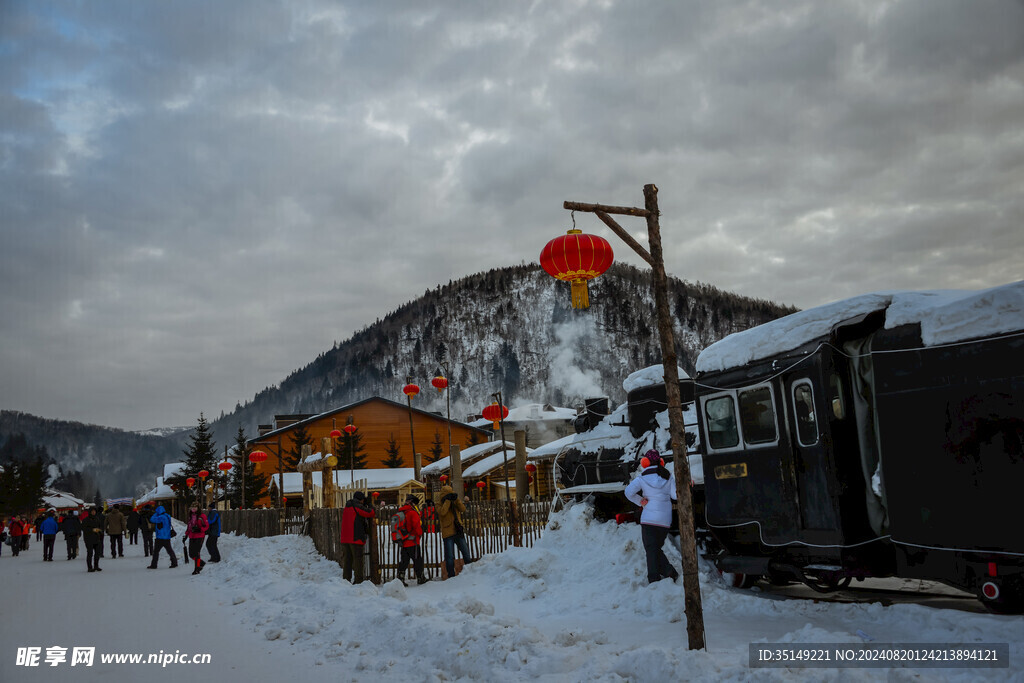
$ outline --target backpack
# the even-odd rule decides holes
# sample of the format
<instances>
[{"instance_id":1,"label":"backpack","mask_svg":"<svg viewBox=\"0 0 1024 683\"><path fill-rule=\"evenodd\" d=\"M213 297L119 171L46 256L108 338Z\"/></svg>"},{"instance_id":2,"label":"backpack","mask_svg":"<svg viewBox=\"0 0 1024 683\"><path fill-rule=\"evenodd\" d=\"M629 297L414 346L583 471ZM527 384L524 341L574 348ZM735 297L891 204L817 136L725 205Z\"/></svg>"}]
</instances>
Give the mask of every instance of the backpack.
<instances>
[{"instance_id":1,"label":"backpack","mask_svg":"<svg viewBox=\"0 0 1024 683\"><path fill-rule=\"evenodd\" d=\"M404 512L400 510L391 516L389 524L392 542L400 545L412 538L412 534L408 531L406 523L406 517Z\"/></svg>"}]
</instances>

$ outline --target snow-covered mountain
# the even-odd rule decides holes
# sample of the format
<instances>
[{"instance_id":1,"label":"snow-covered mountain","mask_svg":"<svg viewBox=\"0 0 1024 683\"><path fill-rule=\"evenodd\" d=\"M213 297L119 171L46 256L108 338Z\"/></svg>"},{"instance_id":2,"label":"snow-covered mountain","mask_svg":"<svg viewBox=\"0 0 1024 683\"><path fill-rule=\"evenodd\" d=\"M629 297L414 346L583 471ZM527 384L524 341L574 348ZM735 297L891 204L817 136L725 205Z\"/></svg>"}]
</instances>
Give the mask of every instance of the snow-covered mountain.
<instances>
[{"instance_id":1,"label":"snow-covered mountain","mask_svg":"<svg viewBox=\"0 0 1024 683\"><path fill-rule=\"evenodd\" d=\"M537 266L524 264L475 274L428 291L317 357L314 361L212 423L217 443L231 442L240 423L253 436L259 424L271 423L275 414L317 413L374 395L404 401L401 389L408 379L428 389L431 377L443 372L442 363L448 362L453 417L464 419L491 402L491 394L501 389L506 404L541 403L573 407L589 397L610 397L614 406L625 399L621 380L635 370L662 362L649 272L618 264L590 284L590 309L574 310L570 307L569 285L552 279ZM671 300L680 365L690 372L699 350L727 335L795 311L770 302L735 296L710 286L671 279ZM444 411L442 396L426 389L417 399L419 408Z\"/></svg>"}]
</instances>

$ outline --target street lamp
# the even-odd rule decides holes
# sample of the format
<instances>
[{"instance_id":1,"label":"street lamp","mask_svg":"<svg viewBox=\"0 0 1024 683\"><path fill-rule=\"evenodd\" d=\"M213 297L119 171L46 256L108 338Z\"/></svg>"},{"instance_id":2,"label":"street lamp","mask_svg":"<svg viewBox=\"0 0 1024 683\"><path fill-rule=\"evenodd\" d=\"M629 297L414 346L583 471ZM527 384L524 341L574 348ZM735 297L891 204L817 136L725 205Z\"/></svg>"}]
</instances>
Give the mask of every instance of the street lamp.
<instances>
[{"instance_id":1,"label":"street lamp","mask_svg":"<svg viewBox=\"0 0 1024 683\"><path fill-rule=\"evenodd\" d=\"M655 297L666 390L677 493L678 520L680 535L688 642L689 649L705 649L704 624L694 532L691 480L688 464L676 352L668 298L668 288L661 239L657 198L658 188L653 184L644 185L645 208L610 206L564 201L563 209L593 213L652 267L652 286ZM645 218L648 226L649 253L623 228L609 214L625 215Z\"/></svg>"},{"instance_id":2,"label":"street lamp","mask_svg":"<svg viewBox=\"0 0 1024 683\"><path fill-rule=\"evenodd\" d=\"M403 392L407 397L410 431L414 468L414 479L419 480L420 474L419 468L416 464L416 453L414 437L413 420L411 401L420 391L420 387L411 382L411 378L407 376L407 385L403 388Z\"/></svg>"},{"instance_id":3,"label":"street lamp","mask_svg":"<svg viewBox=\"0 0 1024 683\"><path fill-rule=\"evenodd\" d=\"M350 480L350 485L354 488L354 435L357 429L354 425L354 416L350 414L348 417L346 426L343 428L347 436L347 442L349 454Z\"/></svg>"}]
</instances>

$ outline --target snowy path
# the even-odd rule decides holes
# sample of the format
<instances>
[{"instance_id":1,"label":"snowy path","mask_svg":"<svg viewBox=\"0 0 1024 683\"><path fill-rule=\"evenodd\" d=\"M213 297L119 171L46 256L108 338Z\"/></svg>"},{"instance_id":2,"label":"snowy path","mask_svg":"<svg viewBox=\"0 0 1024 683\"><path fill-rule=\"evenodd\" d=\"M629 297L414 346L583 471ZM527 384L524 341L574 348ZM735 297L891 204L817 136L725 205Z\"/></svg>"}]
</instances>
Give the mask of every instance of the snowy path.
<instances>
[{"instance_id":1,"label":"snowy path","mask_svg":"<svg viewBox=\"0 0 1024 683\"><path fill-rule=\"evenodd\" d=\"M86 574L83 561L42 563L38 544L17 560L0 557L0 580L8 589L2 607L0 681L72 681L191 680L199 676L220 680L383 681L514 681L833 680L1024 680L1024 617L1003 617L911 605L837 604L775 599L722 587L707 574L702 576L708 652L687 652L681 588L669 582L646 586L638 527L593 523L578 506L560 516L534 549L518 549L483 559L454 580L404 588L400 584L351 586L341 581L339 567L316 554L309 539L292 536L254 540L225 537L221 543L226 560L191 578L187 569L148 571L136 547L125 560L104 560L102 574ZM858 628L880 642L1011 642L1011 670L749 670L746 661L749 642L859 643ZM17 646L95 646L98 652L158 652L211 653L211 665L96 665L90 669L65 665L31 669L14 665ZM678 565L678 552L669 548L669 555Z\"/></svg>"}]
</instances>

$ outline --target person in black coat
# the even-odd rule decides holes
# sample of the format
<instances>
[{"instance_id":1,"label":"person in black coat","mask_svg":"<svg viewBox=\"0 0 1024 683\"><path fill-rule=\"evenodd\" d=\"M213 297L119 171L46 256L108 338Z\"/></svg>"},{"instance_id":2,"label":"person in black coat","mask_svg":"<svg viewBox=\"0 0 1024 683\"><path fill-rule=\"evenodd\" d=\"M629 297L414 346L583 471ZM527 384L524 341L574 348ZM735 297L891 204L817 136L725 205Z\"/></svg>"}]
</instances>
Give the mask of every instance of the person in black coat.
<instances>
[{"instance_id":1,"label":"person in black coat","mask_svg":"<svg viewBox=\"0 0 1024 683\"><path fill-rule=\"evenodd\" d=\"M154 527L151 518L154 513L151 505L146 505L139 514L139 524L143 539L144 553L144 557L149 557L153 552L153 535Z\"/></svg>"},{"instance_id":2,"label":"person in black coat","mask_svg":"<svg viewBox=\"0 0 1024 683\"><path fill-rule=\"evenodd\" d=\"M137 509L134 508L127 514L126 519L129 545L138 545L138 535L140 527L140 515Z\"/></svg>"},{"instance_id":3,"label":"person in black coat","mask_svg":"<svg viewBox=\"0 0 1024 683\"><path fill-rule=\"evenodd\" d=\"M207 519L208 523L206 547L210 556L210 562L217 563L221 561L221 556L217 545L221 531L221 517L219 513L216 509L216 503L212 502L209 505L209 511L207 515Z\"/></svg>"},{"instance_id":4,"label":"person in black coat","mask_svg":"<svg viewBox=\"0 0 1024 683\"><path fill-rule=\"evenodd\" d=\"M88 572L100 571L99 562L103 546L104 534L103 527L104 523L103 516L95 512L87 511L86 515L81 521L82 526L83 540L86 547Z\"/></svg>"},{"instance_id":5,"label":"person in black coat","mask_svg":"<svg viewBox=\"0 0 1024 683\"><path fill-rule=\"evenodd\" d=\"M77 558L79 539L82 529L81 522L77 515L77 512L72 511L66 515L61 525L61 530L64 534L67 550L68 560L72 560Z\"/></svg>"}]
</instances>

